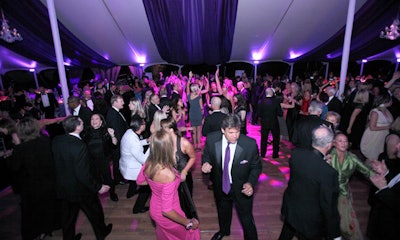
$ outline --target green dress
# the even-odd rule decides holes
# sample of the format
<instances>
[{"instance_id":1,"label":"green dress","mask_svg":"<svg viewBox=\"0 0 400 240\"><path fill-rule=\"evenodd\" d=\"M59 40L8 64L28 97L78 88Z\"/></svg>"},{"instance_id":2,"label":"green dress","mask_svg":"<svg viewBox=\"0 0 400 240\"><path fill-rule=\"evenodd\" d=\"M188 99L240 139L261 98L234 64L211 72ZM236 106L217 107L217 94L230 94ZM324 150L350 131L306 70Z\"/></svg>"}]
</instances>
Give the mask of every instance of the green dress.
<instances>
[{"instance_id":1,"label":"green dress","mask_svg":"<svg viewBox=\"0 0 400 240\"><path fill-rule=\"evenodd\" d=\"M350 152L346 152L344 158L343 163L340 163L336 149L337 148L333 148L332 153L331 163L332 167L336 169L338 173L338 177L339 185L340 192L338 202L338 210L340 214L341 220L341 227L342 237L345 239L363 239L363 235L361 232L357 218L354 210L352 206L352 199L348 183L351 176L357 170L365 176L369 178L373 173L373 171L363 164L357 157L357 156Z\"/></svg>"}]
</instances>

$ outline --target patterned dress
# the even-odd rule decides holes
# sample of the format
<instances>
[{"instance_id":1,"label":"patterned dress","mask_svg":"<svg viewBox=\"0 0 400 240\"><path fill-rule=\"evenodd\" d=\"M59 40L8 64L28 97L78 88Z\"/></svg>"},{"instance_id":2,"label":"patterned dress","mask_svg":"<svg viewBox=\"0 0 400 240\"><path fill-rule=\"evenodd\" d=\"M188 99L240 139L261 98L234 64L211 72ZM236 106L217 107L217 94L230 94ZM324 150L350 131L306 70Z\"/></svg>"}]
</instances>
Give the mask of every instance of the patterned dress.
<instances>
[{"instance_id":1,"label":"patterned dress","mask_svg":"<svg viewBox=\"0 0 400 240\"><path fill-rule=\"evenodd\" d=\"M357 170L365 176L369 178L373 174L371 170L362 163L354 154L350 152L346 152L342 163L340 163L336 149L334 148L332 152L331 164L333 168L337 170L338 174L339 182L339 188L340 190L338 202L338 209L340 216L340 225L343 239L356 240L363 239L363 235L362 235L356 215L352 205L352 198L348 182L353 173Z\"/></svg>"}]
</instances>

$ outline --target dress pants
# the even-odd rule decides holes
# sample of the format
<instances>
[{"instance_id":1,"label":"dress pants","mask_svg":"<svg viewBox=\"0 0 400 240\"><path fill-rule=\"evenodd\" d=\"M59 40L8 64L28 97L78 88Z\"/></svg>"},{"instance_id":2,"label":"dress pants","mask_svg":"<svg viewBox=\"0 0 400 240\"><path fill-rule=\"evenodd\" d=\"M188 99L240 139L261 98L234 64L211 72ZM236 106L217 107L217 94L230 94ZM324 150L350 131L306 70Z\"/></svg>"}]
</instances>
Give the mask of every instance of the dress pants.
<instances>
[{"instance_id":1,"label":"dress pants","mask_svg":"<svg viewBox=\"0 0 400 240\"><path fill-rule=\"evenodd\" d=\"M106 231L106 225L104 221L104 214L102 206L97 194L92 194L84 197L78 202L73 202L66 200L62 200L62 216L61 223L63 231L63 240L70 240L74 239L75 235L75 227L78 215L80 208L85 213L88 219L91 224L97 240L101 240L105 239Z\"/></svg>"},{"instance_id":2,"label":"dress pants","mask_svg":"<svg viewBox=\"0 0 400 240\"><path fill-rule=\"evenodd\" d=\"M280 129L278 124L274 125L276 126L271 127L263 126L262 124L261 129L261 141L260 151L261 157L265 157L267 149L268 135L270 131L271 131L273 138L273 156L277 156L279 154L280 134Z\"/></svg>"},{"instance_id":3,"label":"dress pants","mask_svg":"<svg viewBox=\"0 0 400 240\"><path fill-rule=\"evenodd\" d=\"M244 235L244 239L254 240L258 240L257 231L252 213L253 201L253 197L240 196L241 199L237 199L240 197L236 197L234 192L232 188L228 195L223 193L221 198L216 200L220 232L225 235L230 235L230 230L232 218L232 208L234 202L239 219L243 229Z\"/></svg>"},{"instance_id":4,"label":"dress pants","mask_svg":"<svg viewBox=\"0 0 400 240\"><path fill-rule=\"evenodd\" d=\"M135 203L133 207L133 211L139 211L145 208L146 203L150 196L151 190L149 186L147 185L143 186L140 186L138 190L138 196ZM136 185L136 181L132 181L135 185Z\"/></svg>"},{"instance_id":5,"label":"dress pants","mask_svg":"<svg viewBox=\"0 0 400 240\"><path fill-rule=\"evenodd\" d=\"M285 222L282 228L279 238L279 240L291 240L296 236L298 240L322 240L323 238L322 236L313 238L308 238L303 235L296 230L286 222Z\"/></svg>"}]
</instances>

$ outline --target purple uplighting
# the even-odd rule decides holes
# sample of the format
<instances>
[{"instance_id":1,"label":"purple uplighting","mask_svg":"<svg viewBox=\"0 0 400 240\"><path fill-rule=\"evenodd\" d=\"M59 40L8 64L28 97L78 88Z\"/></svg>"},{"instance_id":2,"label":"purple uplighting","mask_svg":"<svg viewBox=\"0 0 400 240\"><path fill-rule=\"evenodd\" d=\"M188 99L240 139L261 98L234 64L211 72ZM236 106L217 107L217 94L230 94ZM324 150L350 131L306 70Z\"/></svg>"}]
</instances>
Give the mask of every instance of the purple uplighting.
<instances>
[{"instance_id":1,"label":"purple uplighting","mask_svg":"<svg viewBox=\"0 0 400 240\"><path fill-rule=\"evenodd\" d=\"M134 231L136 231L137 230L139 221L137 219L133 219L131 226L130 224L130 229Z\"/></svg>"},{"instance_id":2,"label":"purple uplighting","mask_svg":"<svg viewBox=\"0 0 400 240\"><path fill-rule=\"evenodd\" d=\"M299 57L305 53L303 52L296 52L292 50L290 50L289 55L290 53L289 59L294 59Z\"/></svg>"},{"instance_id":3,"label":"purple uplighting","mask_svg":"<svg viewBox=\"0 0 400 240\"><path fill-rule=\"evenodd\" d=\"M285 186L284 182L276 180L272 180L274 179L270 180L269 185L270 183L270 186L277 188L283 187Z\"/></svg>"},{"instance_id":4,"label":"purple uplighting","mask_svg":"<svg viewBox=\"0 0 400 240\"><path fill-rule=\"evenodd\" d=\"M261 182L268 180L269 178L265 173L261 173L259 176L258 181Z\"/></svg>"}]
</instances>

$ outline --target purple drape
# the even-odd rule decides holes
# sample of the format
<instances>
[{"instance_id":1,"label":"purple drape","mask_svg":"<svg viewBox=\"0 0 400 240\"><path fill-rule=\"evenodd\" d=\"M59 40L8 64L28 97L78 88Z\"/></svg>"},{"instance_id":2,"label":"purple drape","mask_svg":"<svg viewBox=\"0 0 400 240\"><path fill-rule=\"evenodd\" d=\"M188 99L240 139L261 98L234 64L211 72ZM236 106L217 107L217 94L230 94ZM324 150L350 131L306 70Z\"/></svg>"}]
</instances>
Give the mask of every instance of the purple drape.
<instances>
[{"instance_id":1,"label":"purple drape","mask_svg":"<svg viewBox=\"0 0 400 240\"><path fill-rule=\"evenodd\" d=\"M230 58L236 19L238 0L143 0L144 6L152 33L157 47L161 57L167 62L181 65L188 64L207 64L212 65L226 63Z\"/></svg>"}]
</instances>

